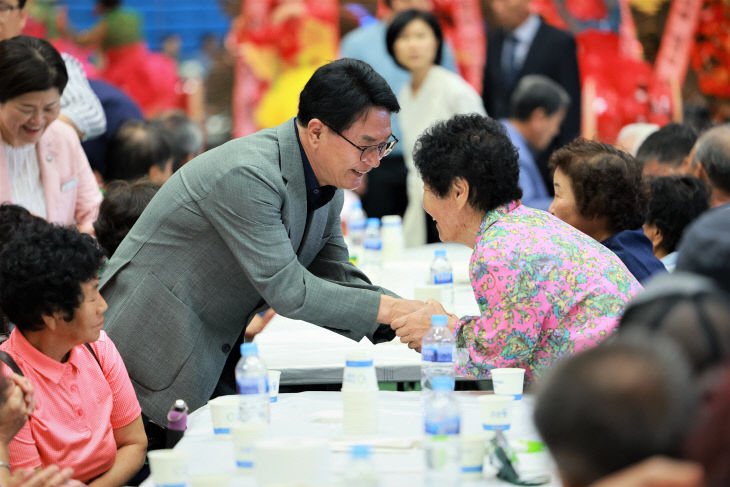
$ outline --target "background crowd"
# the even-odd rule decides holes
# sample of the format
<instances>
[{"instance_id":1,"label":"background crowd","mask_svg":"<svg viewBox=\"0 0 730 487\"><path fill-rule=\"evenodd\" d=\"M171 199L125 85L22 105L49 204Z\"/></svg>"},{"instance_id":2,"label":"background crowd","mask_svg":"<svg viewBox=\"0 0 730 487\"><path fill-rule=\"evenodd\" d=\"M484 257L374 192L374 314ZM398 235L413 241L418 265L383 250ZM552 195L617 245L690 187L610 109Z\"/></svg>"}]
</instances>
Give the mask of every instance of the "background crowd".
<instances>
[{"instance_id":1,"label":"background crowd","mask_svg":"<svg viewBox=\"0 0 730 487\"><path fill-rule=\"evenodd\" d=\"M208 34L193 57L181 59L179 37L166 36L160 52L150 50L143 36L142 16L118 0L96 0L97 24L78 30L58 6L39 0L0 0L0 307L2 311L4 376L0 382L0 485L60 485L70 480L90 485L126 485L141 468L171 399L188 394L192 408L232 391L229 377L246 324L249 339L264 325L250 320L269 307L286 316L312 321L354 339L389 340L396 336L416 350L433 314L445 314L462 352L457 372L466 378L485 379L493 367L520 366L537 395L535 420L566 486L658 485L727 486L730 323L730 4L722 0L598 0L587 2L536 0L395 0L354 4L327 0L220 1L233 22L224 42ZM481 314L459 317L438 303L404 300L374 283L347 260L347 227L340 224L358 198L368 216L402 215L406 247L440 241L461 243L473 249L469 276ZM150 351L161 344L200 355L195 371L183 362L163 371ZM163 321L187 332L164 331Z\"/></svg>"}]
</instances>

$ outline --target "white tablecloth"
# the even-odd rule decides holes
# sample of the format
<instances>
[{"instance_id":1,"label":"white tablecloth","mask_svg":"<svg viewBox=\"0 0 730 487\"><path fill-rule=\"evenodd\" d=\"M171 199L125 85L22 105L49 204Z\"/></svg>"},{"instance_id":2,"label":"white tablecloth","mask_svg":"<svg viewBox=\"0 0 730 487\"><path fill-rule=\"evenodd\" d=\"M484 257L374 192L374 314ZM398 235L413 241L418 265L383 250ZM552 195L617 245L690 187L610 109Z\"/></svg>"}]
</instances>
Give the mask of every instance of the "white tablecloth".
<instances>
[{"instance_id":1,"label":"white tablecloth","mask_svg":"<svg viewBox=\"0 0 730 487\"><path fill-rule=\"evenodd\" d=\"M337 485L347 463L347 448L354 443L366 443L374 446L374 463L381 479L381 487L396 487L422 485L424 464L421 446L423 426L420 405L421 392L389 392L381 391L378 396L379 431L377 435L356 438L344 436L342 430L342 401L340 392L306 392L295 394L280 394L279 402L271 404L271 423L267 436L274 438L323 438L329 440L331 451L331 485ZM189 474L232 473L231 486L255 486L253 478L236 475L232 440L214 438L209 408L205 406L190 415L186 434L176 448L186 451L192 460L189 465ZM510 440L539 440L531 419L533 400L532 396L526 396L514 406L512 428L507 433ZM461 412L461 433L474 433L482 431L477 401L478 393L460 392L456 394ZM552 466L546 453L521 455L523 462L544 471L552 471ZM487 474L482 482L467 484L493 486L510 485ZM559 481L554 478L548 486L559 486ZM142 486L151 487L152 483L149 478Z\"/></svg>"},{"instance_id":2,"label":"white tablecloth","mask_svg":"<svg viewBox=\"0 0 730 487\"><path fill-rule=\"evenodd\" d=\"M408 348L397 339L393 342L374 345L365 340L359 344L340 335L307 322L290 319L277 315L255 339L261 356L269 369L281 370L281 385L308 384L328 384L341 382L344 363L347 353L366 347L373 355L378 381L420 381L420 354ZM468 261L471 255L471 249L458 244L437 244L409 249L398 262L386 262L380 275L372 280L404 298L413 298L415 288L426 285L429 267L435 248L446 248L450 262L454 268L455 290L455 305L453 310L448 310L458 315L477 314L478 310L471 287L468 283Z\"/></svg>"}]
</instances>

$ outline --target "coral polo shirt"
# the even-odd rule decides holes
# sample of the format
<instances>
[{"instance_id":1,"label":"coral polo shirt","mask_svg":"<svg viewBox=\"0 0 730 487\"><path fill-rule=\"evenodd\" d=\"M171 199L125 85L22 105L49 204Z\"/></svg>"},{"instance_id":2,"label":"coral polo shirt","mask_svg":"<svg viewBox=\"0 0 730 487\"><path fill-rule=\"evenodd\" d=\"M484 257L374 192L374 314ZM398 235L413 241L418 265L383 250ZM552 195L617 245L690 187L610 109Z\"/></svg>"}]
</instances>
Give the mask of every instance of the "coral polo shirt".
<instances>
[{"instance_id":1,"label":"coral polo shirt","mask_svg":"<svg viewBox=\"0 0 730 487\"><path fill-rule=\"evenodd\" d=\"M114 463L117 449L113 431L128 425L140 415L141 409L122 359L111 339L102 331L98 340L91 344L99 360L100 365L84 345L74 346L64 364L45 355L32 346L16 327L0 348L12 356L35 389L36 408L29 420L10 443L10 463L12 468L32 468L54 464L74 468L74 479L86 483L109 470ZM10 371L5 367L6 374Z\"/></svg>"}]
</instances>

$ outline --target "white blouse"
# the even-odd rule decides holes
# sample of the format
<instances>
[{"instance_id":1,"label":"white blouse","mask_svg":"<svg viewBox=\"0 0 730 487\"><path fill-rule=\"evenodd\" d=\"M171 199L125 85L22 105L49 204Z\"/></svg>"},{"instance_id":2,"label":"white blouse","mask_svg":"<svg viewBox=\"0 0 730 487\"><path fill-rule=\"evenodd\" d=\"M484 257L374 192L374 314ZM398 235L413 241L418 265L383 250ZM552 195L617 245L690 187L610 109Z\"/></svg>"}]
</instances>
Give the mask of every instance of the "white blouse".
<instances>
[{"instance_id":1,"label":"white blouse","mask_svg":"<svg viewBox=\"0 0 730 487\"><path fill-rule=\"evenodd\" d=\"M416 141L421 134L437 121L446 120L457 114L476 113L486 115L480 95L460 76L440 66L433 66L424 79L418 91L414 94L410 82L403 87L398 97L401 109L398 114L403 138L404 158L408 172L407 181L408 203L403 221L404 234L406 248L426 244L426 231L425 214L423 208L423 183L413 163L413 151Z\"/></svg>"},{"instance_id":2,"label":"white blouse","mask_svg":"<svg viewBox=\"0 0 730 487\"><path fill-rule=\"evenodd\" d=\"M47 218L46 203L40 173L36 144L30 144L19 147L15 147L3 142L3 148L5 153L11 190L13 197L12 202L27 209L32 213L42 218Z\"/></svg>"}]
</instances>

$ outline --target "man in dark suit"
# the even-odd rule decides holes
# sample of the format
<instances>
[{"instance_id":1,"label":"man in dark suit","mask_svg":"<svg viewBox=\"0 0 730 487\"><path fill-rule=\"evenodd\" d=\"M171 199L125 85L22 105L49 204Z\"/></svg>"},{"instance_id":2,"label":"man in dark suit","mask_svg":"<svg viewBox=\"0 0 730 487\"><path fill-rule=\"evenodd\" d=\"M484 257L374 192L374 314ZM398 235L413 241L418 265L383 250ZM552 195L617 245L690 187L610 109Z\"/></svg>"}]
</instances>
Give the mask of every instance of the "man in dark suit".
<instances>
[{"instance_id":1,"label":"man in dark suit","mask_svg":"<svg viewBox=\"0 0 730 487\"><path fill-rule=\"evenodd\" d=\"M552 79L562 86L570 96L571 102L559 134L550 146L535 158L548 188L552 188L552 182L547 169L547 160L554 149L567 143L580 134L580 120L581 94L575 40L571 34L548 25L538 16L529 11L530 0L488 0L497 28L489 30L482 96L487 113L493 118L504 118L509 116L509 104L513 91L522 77L529 74L540 74Z\"/></svg>"}]
</instances>

